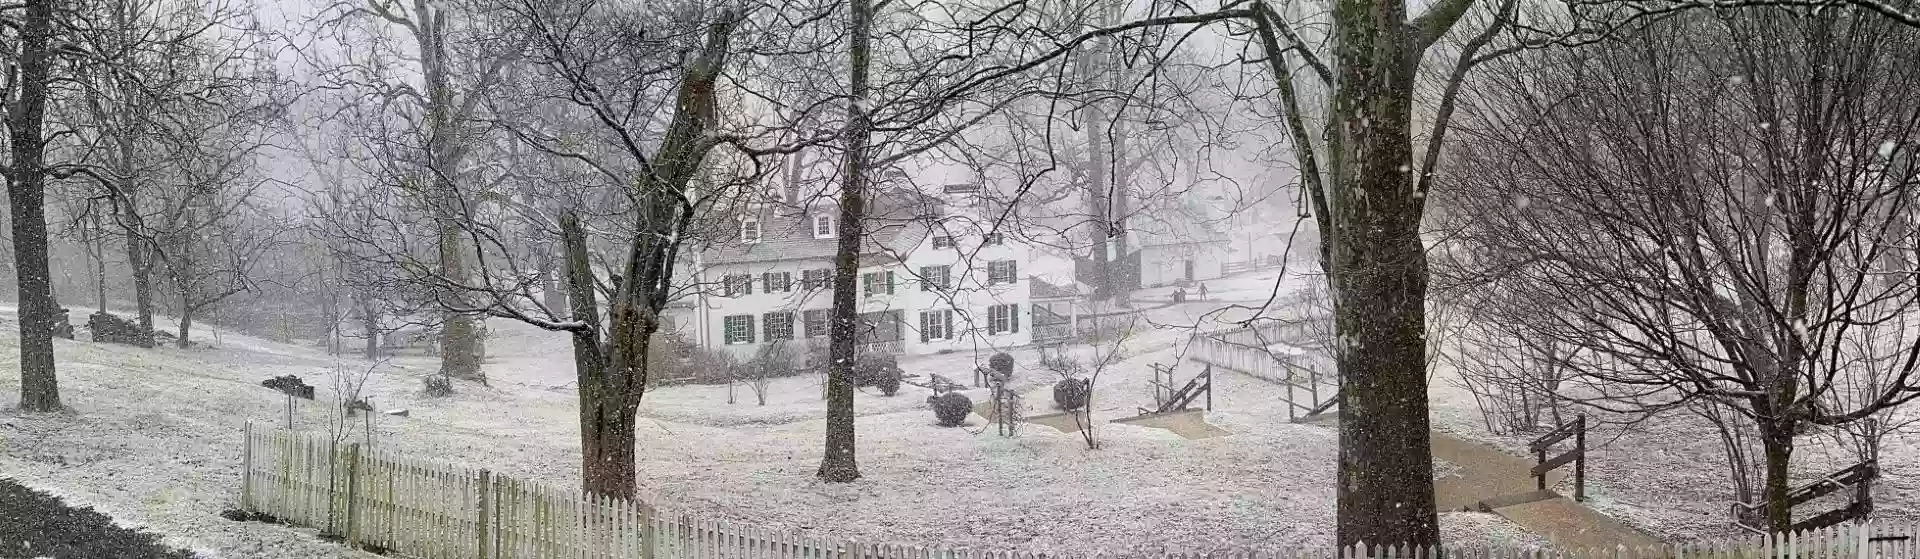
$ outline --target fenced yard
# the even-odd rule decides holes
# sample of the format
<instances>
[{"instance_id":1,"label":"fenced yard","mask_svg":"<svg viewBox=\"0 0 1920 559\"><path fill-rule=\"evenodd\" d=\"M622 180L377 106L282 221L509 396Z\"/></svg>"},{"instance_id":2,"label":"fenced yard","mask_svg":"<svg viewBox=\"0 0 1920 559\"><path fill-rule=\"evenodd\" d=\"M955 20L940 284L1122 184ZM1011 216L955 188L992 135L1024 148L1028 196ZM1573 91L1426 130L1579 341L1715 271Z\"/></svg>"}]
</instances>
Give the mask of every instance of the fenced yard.
<instances>
[{"instance_id":1,"label":"fenced yard","mask_svg":"<svg viewBox=\"0 0 1920 559\"><path fill-rule=\"evenodd\" d=\"M525 482L489 472L402 458L387 451L368 451L357 443L337 442L319 434L298 433L249 425L244 436L242 508L345 539L347 545L376 548L395 555L428 559L611 559L615 558L912 559L1036 559L1044 554L837 540L764 530L624 501L587 496L578 491ZM1114 550L1103 557L1179 557L1303 559L1388 558L1540 559L1723 558L1920 559L1920 524L1883 522L1838 527L1781 537L1695 543L1639 549L1560 550L1479 546L1451 546L1441 549L1278 548L1146 549Z\"/></svg>"}]
</instances>

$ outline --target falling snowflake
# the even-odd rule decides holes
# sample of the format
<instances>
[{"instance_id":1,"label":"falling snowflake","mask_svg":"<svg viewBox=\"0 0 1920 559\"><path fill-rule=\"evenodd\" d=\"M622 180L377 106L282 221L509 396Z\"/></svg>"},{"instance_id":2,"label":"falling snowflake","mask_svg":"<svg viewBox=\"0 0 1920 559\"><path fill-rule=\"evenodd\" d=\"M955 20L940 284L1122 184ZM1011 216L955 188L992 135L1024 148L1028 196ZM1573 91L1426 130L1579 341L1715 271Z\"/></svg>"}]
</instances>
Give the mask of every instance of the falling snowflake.
<instances>
[{"instance_id":1,"label":"falling snowflake","mask_svg":"<svg viewBox=\"0 0 1920 559\"><path fill-rule=\"evenodd\" d=\"M1531 204L1530 198L1524 195L1521 195L1516 197L1514 202L1517 209L1524 210L1528 209Z\"/></svg>"},{"instance_id":2,"label":"falling snowflake","mask_svg":"<svg viewBox=\"0 0 1920 559\"><path fill-rule=\"evenodd\" d=\"M1775 203L1775 199L1774 195L1770 194L1763 199L1763 205L1769 208L1773 207Z\"/></svg>"},{"instance_id":3,"label":"falling snowflake","mask_svg":"<svg viewBox=\"0 0 1920 559\"><path fill-rule=\"evenodd\" d=\"M1404 164L1397 167L1397 170L1402 173L1406 173L1411 171L1410 166Z\"/></svg>"},{"instance_id":4,"label":"falling snowflake","mask_svg":"<svg viewBox=\"0 0 1920 559\"><path fill-rule=\"evenodd\" d=\"M1772 127L1771 123L1760 123L1760 128L1764 130L1768 130Z\"/></svg>"},{"instance_id":5,"label":"falling snowflake","mask_svg":"<svg viewBox=\"0 0 1920 559\"><path fill-rule=\"evenodd\" d=\"M1744 76L1735 75L1728 78L1729 84L1736 85L1740 85L1746 82Z\"/></svg>"},{"instance_id":6,"label":"falling snowflake","mask_svg":"<svg viewBox=\"0 0 1920 559\"><path fill-rule=\"evenodd\" d=\"M1897 146L1895 141L1892 140L1888 140L1880 144L1878 151L1879 155L1884 158L1892 158Z\"/></svg>"}]
</instances>

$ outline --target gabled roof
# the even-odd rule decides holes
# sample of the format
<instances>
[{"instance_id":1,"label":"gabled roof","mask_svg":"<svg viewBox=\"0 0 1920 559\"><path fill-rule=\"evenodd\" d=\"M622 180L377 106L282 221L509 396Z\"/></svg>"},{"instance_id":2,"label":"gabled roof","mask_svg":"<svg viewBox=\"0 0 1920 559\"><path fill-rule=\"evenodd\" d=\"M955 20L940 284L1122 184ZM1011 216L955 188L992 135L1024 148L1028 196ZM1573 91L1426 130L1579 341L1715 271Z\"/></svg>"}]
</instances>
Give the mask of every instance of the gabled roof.
<instances>
[{"instance_id":1,"label":"gabled roof","mask_svg":"<svg viewBox=\"0 0 1920 559\"><path fill-rule=\"evenodd\" d=\"M737 237L737 228L703 252L704 260L714 264L795 260L831 259L837 252L837 238L815 238L812 217L820 212L832 212L835 218L839 218L837 206L823 204L806 209L769 206L761 208L753 217L760 221L761 237L758 243L746 243ZM941 215L942 205L937 199L909 190L878 191L869 201L871 206L866 220L863 253L869 254L885 250L904 251L920 244L930 233L930 224Z\"/></svg>"},{"instance_id":2,"label":"gabled roof","mask_svg":"<svg viewBox=\"0 0 1920 559\"><path fill-rule=\"evenodd\" d=\"M1184 207L1176 207L1165 211L1143 212L1130 217L1127 222L1128 230L1136 247L1144 247L1195 244L1227 243L1230 239L1206 221L1204 217L1195 215L1195 210Z\"/></svg>"},{"instance_id":3,"label":"gabled roof","mask_svg":"<svg viewBox=\"0 0 1920 559\"><path fill-rule=\"evenodd\" d=\"M1080 291L1075 283L1069 283L1065 285L1057 285L1049 282L1038 276L1030 276L1029 281L1029 298L1035 300L1043 299L1076 298L1080 297Z\"/></svg>"}]
</instances>

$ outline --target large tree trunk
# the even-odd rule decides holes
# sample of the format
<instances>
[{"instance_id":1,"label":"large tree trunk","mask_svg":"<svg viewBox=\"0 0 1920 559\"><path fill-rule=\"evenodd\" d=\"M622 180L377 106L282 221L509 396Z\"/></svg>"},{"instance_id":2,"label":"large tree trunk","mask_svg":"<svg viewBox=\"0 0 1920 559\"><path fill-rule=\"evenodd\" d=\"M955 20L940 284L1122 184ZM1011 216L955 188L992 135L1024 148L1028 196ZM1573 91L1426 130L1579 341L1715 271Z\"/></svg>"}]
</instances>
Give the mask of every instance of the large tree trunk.
<instances>
[{"instance_id":1,"label":"large tree trunk","mask_svg":"<svg viewBox=\"0 0 1920 559\"><path fill-rule=\"evenodd\" d=\"M443 33L444 23L438 10L421 2L415 12L418 29L416 33L427 90L428 135L426 148L429 164L424 177L431 204L435 212L439 254L439 274L454 285L465 285L469 279L467 245L464 241L461 220L467 205L454 181L462 162L460 136L462 128L449 78ZM449 377L486 382L481 366L483 350L478 321L471 313L443 311L440 345L441 373ZM438 294L452 304L463 309L471 306L466 293L451 288Z\"/></svg>"},{"instance_id":2,"label":"large tree trunk","mask_svg":"<svg viewBox=\"0 0 1920 559\"><path fill-rule=\"evenodd\" d=\"M1114 220L1118 217L1111 206L1110 183L1108 176L1108 147L1103 141L1105 136L1099 130L1105 121L1093 105L1083 110L1083 131L1088 152L1085 162L1086 186L1092 225L1091 237L1094 277L1091 285L1095 301L1115 298L1122 291L1116 283L1115 260L1125 256L1110 250L1114 235ZM1086 75L1091 76L1092 69L1085 69Z\"/></svg>"},{"instance_id":3,"label":"large tree trunk","mask_svg":"<svg viewBox=\"0 0 1920 559\"><path fill-rule=\"evenodd\" d=\"M627 260L610 301L607 324L600 325L594 273L588 260L584 231L573 214L561 218L574 322L584 323L571 329L581 396L583 483L585 492L631 499L636 487L635 418L648 380L651 339L660 326L660 312L669 303L680 240L692 218L693 204L687 189L713 144L706 134L718 123L715 87L727 54L730 34L740 15L727 10L709 24L701 54L687 64L678 95L676 110L650 165L636 187L639 204Z\"/></svg>"},{"instance_id":4,"label":"large tree trunk","mask_svg":"<svg viewBox=\"0 0 1920 559\"><path fill-rule=\"evenodd\" d=\"M189 337L193 316L193 308L190 299L183 295L176 344L179 349L187 349L190 345Z\"/></svg>"},{"instance_id":5,"label":"large tree trunk","mask_svg":"<svg viewBox=\"0 0 1920 559\"><path fill-rule=\"evenodd\" d=\"M91 214L90 226L82 229L83 232L90 232L89 236L82 242L88 247L95 287L95 292L98 311L103 313L107 311L107 278L104 257L105 246L104 241L105 234L101 226L100 214L96 212Z\"/></svg>"},{"instance_id":6,"label":"large tree trunk","mask_svg":"<svg viewBox=\"0 0 1920 559\"><path fill-rule=\"evenodd\" d=\"M52 294L49 269L48 234L44 212L45 183L43 121L50 71L49 45L51 41L54 0L28 0L25 7L18 67L19 93L8 113L12 161L9 189L20 322L21 410L38 412L53 411L61 408L51 334L57 310Z\"/></svg>"},{"instance_id":7,"label":"large tree trunk","mask_svg":"<svg viewBox=\"0 0 1920 559\"><path fill-rule=\"evenodd\" d=\"M862 251L867 181L867 164L871 125L867 104L872 8L870 0L851 0L849 4L850 24L850 95L853 100L848 107L847 143L843 161L843 186L840 195L840 208L829 354L830 358L827 391L827 417L823 457L816 475L826 482L850 482L859 479L855 448L856 440L853 400L858 308L856 288Z\"/></svg>"},{"instance_id":8,"label":"large tree trunk","mask_svg":"<svg viewBox=\"0 0 1920 559\"><path fill-rule=\"evenodd\" d=\"M1791 459L1795 445L1792 434L1792 420L1779 422L1763 421L1761 426L1766 466L1764 487L1765 509L1770 533L1788 533L1792 524L1792 510L1787 501L1787 495L1791 488L1789 481Z\"/></svg>"},{"instance_id":9,"label":"large tree trunk","mask_svg":"<svg viewBox=\"0 0 1920 559\"><path fill-rule=\"evenodd\" d=\"M607 357L600 339L599 305L584 233L576 216L570 213L562 216L561 224L572 319L591 326L572 332L577 381L580 387L580 423L582 442L582 466L584 490L591 493L631 498L636 488L634 424L634 415L625 413L621 405L623 398L606 381L610 378Z\"/></svg>"},{"instance_id":10,"label":"large tree trunk","mask_svg":"<svg viewBox=\"0 0 1920 559\"><path fill-rule=\"evenodd\" d=\"M115 205L127 237L128 260L133 276L137 318L142 334L138 346L146 348L152 348L153 322L154 309L152 273L152 247L139 215L137 184L133 180L135 147L129 132L121 134L117 141L120 154L118 163L120 167L121 181L119 201Z\"/></svg>"},{"instance_id":11,"label":"large tree trunk","mask_svg":"<svg viewBox=\"0 0 1920 559\"><path fill-rule=\"evenodd\" d=\"M152 348L153 317L154 313L153 306L151 264L148 258L148 252L146 243L129 220L128 230L128 258L133 277L137 319L142 335L139 340L139 347ZM131 207L133 202L130 197L125 210L129 215L134 211Z\"/></svg>"},{"instance_id":12,"label":"large tree trunk","mask_svg":"<svg viewBox=\"0 0 1920 559\"><path fill-rule=\"evenodd\" d=\"M1334 287L1338 366L1342 376L1337 540L1342 546L1358 543L1425 546L1439 543L1433 487L1426 375L1425 302L1428 266L1419 233L1421 200L1414 195L1410 133L1413 79L1421 47L1409 31L1404 4L1397 0L1340 0L1334 10L1336 85L1332 118L1337 123L1329 197L1336 226L1329 277Z\"/></svg>"},{"instance_id":13,"label":"large tree trunk","mask_svg":"<svg viewBox=\"0 0 1920 559\"><path fill-rule=\"evenodd\" d=\"M366 341L364 350L365 358L371 361L378 360L380 356L380 316L369 299L363 298L361 304L361 314Z\"/></svg>"},{"instance_id":14,"label":"large tree trunk","mask_svg":"<svg viewBox=\"0 0 1920 559\"><path fill-rule=\"evenodd\" d=\"M443 313L440 345L441 373L449 377L486 383L486 377L481 368L482 346L478 321L472 314L448 311ZM448 263L459 259L455 257L443 259L442 273L451 278L465 278L463 267L458 263ZM460 306L469 306L463 293L450 293L442 295L458 301ZM457 251L463 243L456 240L441 246L449 252Z\"/></svg>"}]
</instances>

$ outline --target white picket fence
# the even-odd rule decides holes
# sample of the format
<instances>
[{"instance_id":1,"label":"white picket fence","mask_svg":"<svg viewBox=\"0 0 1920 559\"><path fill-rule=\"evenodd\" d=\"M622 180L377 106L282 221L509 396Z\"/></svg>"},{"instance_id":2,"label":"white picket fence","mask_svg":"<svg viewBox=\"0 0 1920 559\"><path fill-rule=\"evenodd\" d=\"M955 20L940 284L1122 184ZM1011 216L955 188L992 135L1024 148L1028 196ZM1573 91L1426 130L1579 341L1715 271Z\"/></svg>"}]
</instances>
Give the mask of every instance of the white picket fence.
<instances>
[{"instance_id":1,"label":"white picket fence","mask_svg":"<svg viewBox=\"0 0 1920 559\"><path fill-rule=\"evenodd\" d=\"M380 548L389 553L424 559L669 559L1034 559L1065 556L941 546L919 546L817 538L706 519L684 513L664 513L647 504L588 496L576 491L520 481L487 472L406 459L320 436L247 426L241 508L344 538L349 546ZM1637 549L1561 550L1482 546L1431 548L1140 549L1116 550L1095 557L1262 559L1423 559L1440 557L1470 559L1628 559L1651 558L1752 559L1920 559L1920 524L1883 522L1826 529L1779 538L1695 543Z\"/></svg>"}]
</instances>

